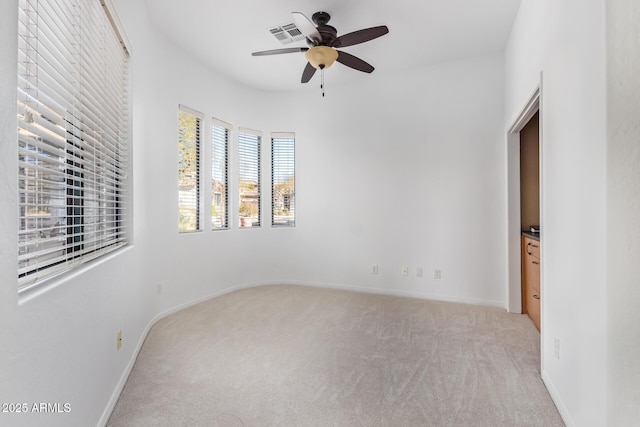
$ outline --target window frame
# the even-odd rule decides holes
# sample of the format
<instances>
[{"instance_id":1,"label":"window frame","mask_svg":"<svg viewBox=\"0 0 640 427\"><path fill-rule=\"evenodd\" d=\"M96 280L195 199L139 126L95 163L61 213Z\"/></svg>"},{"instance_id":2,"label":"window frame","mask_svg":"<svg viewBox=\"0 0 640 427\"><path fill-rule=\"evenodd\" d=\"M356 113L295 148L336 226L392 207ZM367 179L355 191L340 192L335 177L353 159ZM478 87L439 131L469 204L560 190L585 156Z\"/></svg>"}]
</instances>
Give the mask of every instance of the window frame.
<instances>
[{"instance_id":1,"label":"window frame","mask_svg":"<svg viewBox=\"0 0 640 427\"><path fill-rule=\"evenodd\" d=\"M262 152L262 132L255 130L241 127L238 132L237 141L238 165L236 180L238 187L238 208L236 212L238 220L238 228L243 229L262 228L262 174L261 170ZM246 170L246 181L251 185L252 179L255 179L255 185L257 190L257 194L251 197L257 199L253 202L244 203L242 185L243 168ZM256 143L255 152L255 160L247 157L249 148L253 152L253 147L244 147L245 144L253 143L252 138L255 138ZM250 169L255 169L256 175L249 176ZM252 164L243 164L244 160L251 161ZM252 204L255 204L256 214L254 215ZM243 217L243 209L246 214Z\"/></svg>"},{"instance_id":2,"label":"window frame","mask_svg":"<svg viewBox=\"0 0 640 427\"><path fill-rule=\"evenodd\" d=\"M130 172L129 154L130 146L129 48L125 34L110 1L68 3L65 8L75 13L66 14L50 2L18 2L18 28L17 129L18 163L17 184L19 204L17 289L20 296L53 278L129 245L131 201L128 176Z\"/></svg>"},{"instance_id":3,"label":"window frame","mask_svg":"<svg viewBox=\"0 0 640 427\"><path fill-rule=\"evenodd\" d=\"M229 176L231 136L233 128L232 125L216 118L212 116L211 131L211 157L211 212L211 231L230 230L229 217L230 206L229 189ZM222 218L217 217L214 221L214 214L213 209L220 209L220 204L216 202L216 191L214 191L217 177L220 177L223 193L220 198L224 201L224 213ZM224 154L223 158L218 157L221 141L217 141L216 138L219 133L215 128L224 129ZM216 223L218 219L222 225L217 228ZM219 165L222 165L222 170L216 170Z\"/></svg>"},{"instance_id":4,"label":"window frame","mask_svg":"<svg viewBox=\"0 0 640 427\"><path fill-rule=\"evenodd\" d=\"M178 169L177 173L178 197L178 233L182 234L197 233L203 231L203 211L202 207L203 203L202 191L203 173L202 174L203 164L202 158L203 152L203 148L202 143L204 131L204 114L187 106L180 104L178 108ZM187 177L181 177L182 162L181 153L181 131L182 133L181 122L184 115L194 119L196 122L194 155L195 159L195 165L193 165L193 170L195 182L193 189L196 195L184 194L193 191L180 189L186 187L184 180ZM183 209L188 211L190 208L195 210L195 227L186 229L182 228L183 222ZM191 203L187 202L190 197L194 197L195 200ZM187 200L184 204L182 200Z\"/></svg>"},{"instance_id":5,"label":"window frame","mask_svg":"<svg viewBox=\"0 0 640 427\"><path fill-rule=\"evenodd\" d=\"M296 171L295 154L295 133L291 132L273 132L271 135L271 226L274 228L294 228L296 224L296 215L295 202L296 196L295 175ZM277 215L276 211L278 208L292 213L286 216L292 219L276 221L276 217L283 215ZM289 169L291 172L285 181L277 176L283 171L287 172ZM276 149L278 143L285 144L291 144L291 149ZM284 187L283 191L278 190L277 186ZM282 200L277 199L282 195Z\"/></svg>"}]
</instances>

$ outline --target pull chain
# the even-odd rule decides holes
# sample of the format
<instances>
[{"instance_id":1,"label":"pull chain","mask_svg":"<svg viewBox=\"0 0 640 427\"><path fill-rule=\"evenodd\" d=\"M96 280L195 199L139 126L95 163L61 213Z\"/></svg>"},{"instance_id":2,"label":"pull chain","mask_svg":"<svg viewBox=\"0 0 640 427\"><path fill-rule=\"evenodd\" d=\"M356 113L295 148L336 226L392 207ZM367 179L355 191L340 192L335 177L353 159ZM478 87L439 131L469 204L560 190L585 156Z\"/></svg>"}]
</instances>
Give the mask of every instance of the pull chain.
<instances>
[{"instance_id":1,"label":"pull chain","mask_svg":"<svg viewBox=\"0 0 640 427\"><path fill-rule=\"evenodd\" d=\"M322 68L321 71L321 86L322 94L323 98L325 96L324 87L324 68Z\"/></svg>"}]
</instances>

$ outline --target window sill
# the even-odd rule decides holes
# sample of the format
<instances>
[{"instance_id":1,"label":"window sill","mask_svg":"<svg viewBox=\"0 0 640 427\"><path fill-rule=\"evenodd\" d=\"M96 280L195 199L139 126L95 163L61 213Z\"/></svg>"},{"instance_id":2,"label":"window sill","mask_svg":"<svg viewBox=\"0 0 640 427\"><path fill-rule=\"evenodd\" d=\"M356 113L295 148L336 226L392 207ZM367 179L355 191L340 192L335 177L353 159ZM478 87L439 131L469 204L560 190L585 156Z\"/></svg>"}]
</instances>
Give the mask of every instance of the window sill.
<instances>
[{"instance_id":1,"label":"window sill","mask_svg":"<svg viewBox=\"0 0 640 427\"><path fill-rule=\"evenodd\" d=\"M124 254L132 249L134 245L130 244L119 249L95 259L67 270L55 275L25 286L18 290L18 305L22 305L37 298L75 278L98 266Z\"/></svg>"}]
</instances>

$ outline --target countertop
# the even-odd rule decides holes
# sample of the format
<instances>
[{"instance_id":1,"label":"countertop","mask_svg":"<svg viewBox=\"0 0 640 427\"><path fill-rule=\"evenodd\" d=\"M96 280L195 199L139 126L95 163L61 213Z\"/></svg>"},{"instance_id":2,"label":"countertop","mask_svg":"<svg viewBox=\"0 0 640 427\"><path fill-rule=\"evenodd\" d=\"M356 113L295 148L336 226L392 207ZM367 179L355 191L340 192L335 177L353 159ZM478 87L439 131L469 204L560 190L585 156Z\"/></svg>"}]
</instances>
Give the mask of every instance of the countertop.
<instances>
[{"instance_id":1,"label":"countertop","mask_svg":"<svg viewBox=\"0 0 640 427\"><path fill-rule=\"evenodd\" d=\"M523 237L524 236L528 237L537 241L540 241L540 233L533 233L529 231L522 231L521 233Z\"/></svg>"}]
</instances>

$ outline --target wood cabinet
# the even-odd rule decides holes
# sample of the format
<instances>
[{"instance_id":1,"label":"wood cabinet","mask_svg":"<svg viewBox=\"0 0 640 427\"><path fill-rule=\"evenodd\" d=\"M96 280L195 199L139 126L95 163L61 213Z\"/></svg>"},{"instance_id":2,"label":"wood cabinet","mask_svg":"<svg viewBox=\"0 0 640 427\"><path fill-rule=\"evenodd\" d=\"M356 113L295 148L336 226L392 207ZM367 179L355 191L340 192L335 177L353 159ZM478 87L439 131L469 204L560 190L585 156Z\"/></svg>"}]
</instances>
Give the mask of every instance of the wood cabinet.
<instances>
[{"instance_id":1,"label":"wood cabinet","mask_svg":"<svg viewBox=\"0 0 640 427\"><path fill-rule=\"evenodd\" d=\"M522 285L523 307L523 312L529 315L538 330L540 330L540 301L541 297L540 286L540 241L522 235Z\"/></svg>"}]
</instances>

